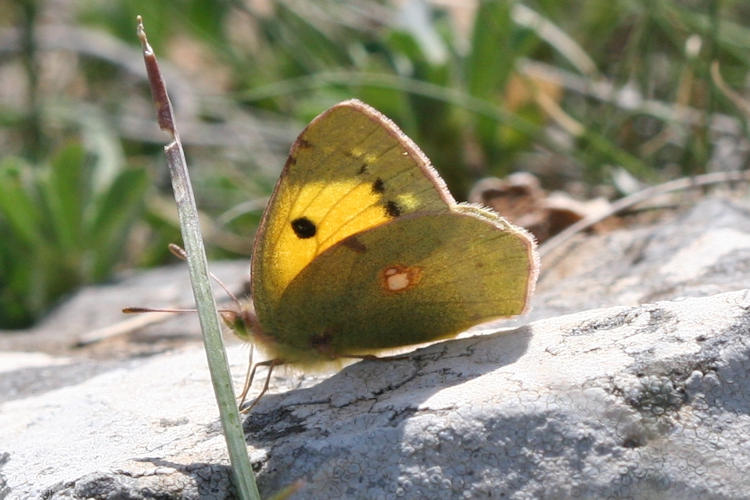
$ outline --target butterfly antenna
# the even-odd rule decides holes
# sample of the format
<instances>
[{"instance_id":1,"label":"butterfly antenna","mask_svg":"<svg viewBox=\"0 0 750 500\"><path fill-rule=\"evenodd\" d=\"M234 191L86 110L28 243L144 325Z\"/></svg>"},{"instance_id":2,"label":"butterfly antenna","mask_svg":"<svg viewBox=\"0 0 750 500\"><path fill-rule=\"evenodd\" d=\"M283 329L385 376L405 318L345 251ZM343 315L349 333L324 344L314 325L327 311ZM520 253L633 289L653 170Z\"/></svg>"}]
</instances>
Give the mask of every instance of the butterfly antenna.
<instances>
[{"instance_id":1,"label":"butterfly antenna","mask_svg":"<svg viewBox=\"0 0 750 500\"><path fill-rule=\"evenodd\" d=\"M256 363L251 372L250 380L252 381L256 369L259 365L263 365L268 366L268 371L266 379L264 385L259 394L253 402L246 408L240 410L241 413L246 414L250 412L258 403L262 397L268 390L272 372L275 366L283 364L283 361L276 359L272 359Z\"/></svg>"},{"instance_id":2,"label":"butterfly antenna","mask_svg":"<svg viewBox=\"0 0 750 500\"><path fill-rule=\"evenodd\" d=\"M193 308L158 308L136 307L126 307L122 309L122 313L131 314L139 313L160 312L179 313L192 312L196 312L197 310Z\"/></svg>"},{"instance_id":3,"label":"butterfly antenna","mask_svg":"<svg viewBox=\"0 0 750 500\"><path fill-rule=\"evenodd\" d=\"M235 294L231 292L225 284L213 273L209 271L211 277L225 292L236 305L237 311L223 309L219 310L225 321L239 337L245 339L245 335L239 333L235 321L238 317L243 318L242 323L250 326L253 331L261 331L254 314L245 308ZM251 343L249 356L248 369L242 391L238 397L240 409L245 402L248 393L252 385L256 370L259 365L269 366L268 372L264 386L260 393L247 409L241 410L242 413L248 413L259 401L268 389L272 372L274 366L282 363L277 360L271 360L253 364L254 344ZM187 261L187 254L183 248L171 242L168 246L169 251L175 256L183 261Z\"/></svg>"},{"instance_id":4,"label":"butterfly antenna","mask_svg":"<svg viewBox=\"0 0 750 500\"><path fill-rule=\"evenodd\" d=\"M241 308L241 304L239 300L234 293L232 293L224 283L213 273L209 271L209 274L214 281L221 287L230 298L234 301L238 308ZM187 255L184 249L177 245L173 243L169 243L168 248L171 253L178 258L184 261L187 261Z\"/></svg>"}]
</instances>

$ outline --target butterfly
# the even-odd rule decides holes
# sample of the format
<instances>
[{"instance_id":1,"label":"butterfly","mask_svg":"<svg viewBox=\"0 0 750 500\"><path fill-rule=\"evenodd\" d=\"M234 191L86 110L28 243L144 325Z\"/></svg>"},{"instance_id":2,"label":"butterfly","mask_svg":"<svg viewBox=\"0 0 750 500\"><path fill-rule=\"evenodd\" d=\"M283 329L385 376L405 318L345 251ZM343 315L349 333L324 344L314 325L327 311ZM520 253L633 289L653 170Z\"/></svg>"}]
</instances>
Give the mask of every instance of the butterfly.
<instances>
[{"instance_id":1,"label":"butterfly","mask_svg":"<svg viewBox=\"0 0 750 500\"><path fill-rule=\"evenodd\" d=\"M250 383L259 364L270 366L264 387L253 406L267 389L272 367L287 363L309 366L345 357L365 357L384 349L453 337L477 323L522 314L527 308L539 272L534 238L485 207L455 202L443 181L420 149L390 119L358 100L343 101L318 115L302 132L292 146L288 158L261 220L254 242L251 265L252 306L224 318L240 337L257 344L270 355L270 360L257 364L249 375Z\"/></svg>"}]
</instances>

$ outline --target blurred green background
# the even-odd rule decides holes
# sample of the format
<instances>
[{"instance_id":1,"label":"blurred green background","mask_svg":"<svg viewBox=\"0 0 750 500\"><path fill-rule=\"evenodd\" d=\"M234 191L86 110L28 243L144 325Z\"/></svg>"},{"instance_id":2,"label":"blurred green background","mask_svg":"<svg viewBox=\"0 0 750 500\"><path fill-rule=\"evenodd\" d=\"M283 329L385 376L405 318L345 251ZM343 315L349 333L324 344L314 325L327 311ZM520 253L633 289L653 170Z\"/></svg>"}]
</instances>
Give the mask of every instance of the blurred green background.
<instances>
[{"instance_id":1,"label":"blurred green background","mask_svg":"<svg viewBox=\"0 0 750 500\"><path fill-rule=\"evenodd\" d=\"M211 258L249 256L254 230L290 145L307 121L336 102L357 96L395 120L430 157L458 199L464 199L475 180L522 170L537 174L546 189L564 189L585 197L602 191L617 197L635 186L703 172L747 168L746 117L710 77L710 64L717 60L726 83L741 94L748 89L750 2L738 0L436 1L237 0L233 1L0 1L0 296L0 329L21 328L32 324L67 294L84 284L111 279L119 270L168 263L167 243L180 240L162 148L167 137L157 129L135 28L137 14L143 15L149 38L163 66L189 162Z\"/></svg>"}]
</instances>

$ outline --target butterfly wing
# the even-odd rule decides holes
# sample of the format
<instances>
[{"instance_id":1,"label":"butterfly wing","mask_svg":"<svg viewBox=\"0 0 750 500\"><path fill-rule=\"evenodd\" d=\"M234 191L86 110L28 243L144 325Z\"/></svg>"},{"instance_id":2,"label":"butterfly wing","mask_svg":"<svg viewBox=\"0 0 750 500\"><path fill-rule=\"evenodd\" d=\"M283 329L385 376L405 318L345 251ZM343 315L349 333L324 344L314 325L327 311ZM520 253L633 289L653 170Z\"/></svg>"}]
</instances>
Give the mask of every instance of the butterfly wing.
<instances>
[{"instance_id":1,"label":"butterfly wing","mask_svg":"<svg viewBox=\"0 0 750 500\"><path fill-rule=\"evenodd\" d=\"M284 292L273 327L274 334L266 346L277 358L304 363L334 358L343 354L361 354L389 347L412 344L453 336L478 323L519 314L525 310L535 282L538 266L532 238L494 214L472 206L458 205L452 211L407 215L351 236L327 249L294 278Z\"/></svg>"},{"instance_id":2,"label":"butterfly wing","mask_svg":"<svg viewBox=\"0 0 750 500\"><path fill-rule=\"evenodd\" d=\"M252 289L254 305L261 325L266 325L275 314L282 294L287 286L303 269L328 248L355 233L387 222L399 216L423 210L446 210L455 203L441 180L418 147L387 118L372 108L356 100L339 103L315 118L301 134L291 148L290 154L259 227L254 246L252 264Z\"/></svg>"}]
</instances>

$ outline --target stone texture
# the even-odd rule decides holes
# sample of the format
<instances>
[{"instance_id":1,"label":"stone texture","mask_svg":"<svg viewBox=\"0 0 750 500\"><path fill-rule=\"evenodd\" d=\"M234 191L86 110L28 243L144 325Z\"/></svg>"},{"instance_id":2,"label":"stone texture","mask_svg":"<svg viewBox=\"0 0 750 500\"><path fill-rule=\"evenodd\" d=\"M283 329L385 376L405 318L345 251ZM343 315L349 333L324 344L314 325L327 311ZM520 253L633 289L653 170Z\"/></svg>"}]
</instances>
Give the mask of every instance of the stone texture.
<instances>
[{"instance_id":1,"label":"stone texture","mask_svg":"<svg viewBox=\"0 0 750 500\"><path fill-rule=\"evenodd\" d=\"M750 487L750 310L750 217L746 204L711 198L664 223L581 238L547 261L530 322L511 329L498 325L473 329L472 336L427 346L404 359L355 363L334 374L303 375L293 370L275 372L273 390L245 421L249 452L265 497L301 478L305 482L294 498L645 498L746 498ZM25 352L55 329L54 323L4 341L0 383L0 498L232 498L229 474L203 353L185 330L195 330L195 319L182 317L124 337L141 344L127 355L113 355L124 341L111 339L81 350L69 346L88 329L120 320L97 312L100 324L80 322L87 309L75 299L72 319L63 305L54 317L58 330L68 332L47 353ZM132 303L139 278L148 280L155 293L160 283L174 284L149 274L127 280L126 295L110 299L113 308ZM233 343L227 351L240 384L247 348ZM247 265L239 263L229 275L240 276ZM93 294L100 302L106 290Z\"/></svg>"}]
</instances>

